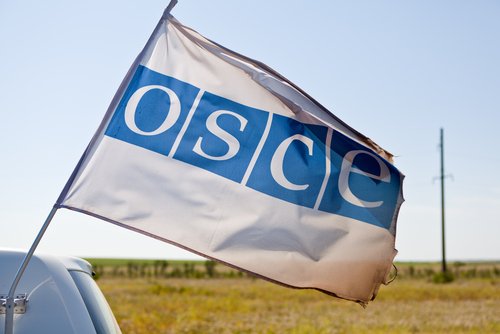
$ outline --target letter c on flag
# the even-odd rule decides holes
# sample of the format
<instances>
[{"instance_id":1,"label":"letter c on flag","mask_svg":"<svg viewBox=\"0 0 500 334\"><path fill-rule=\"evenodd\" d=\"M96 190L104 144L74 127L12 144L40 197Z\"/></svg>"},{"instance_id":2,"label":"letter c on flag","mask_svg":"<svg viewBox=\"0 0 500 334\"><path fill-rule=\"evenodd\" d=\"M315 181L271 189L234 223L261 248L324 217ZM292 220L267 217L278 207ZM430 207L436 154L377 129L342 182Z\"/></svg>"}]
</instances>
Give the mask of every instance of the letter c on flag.
<instances>
[{"instance_id":1,"label":"letter c on flag","mask_svg":"<svg viewBox=\"0 0 500 334\"><path fill-rule=\"evenodd\" d=\"M283 167L284 157L290 145L294 140L298 140L302 142L306 145L308 149L309 155L312 155L313 147L313 143L312 139L302 135L297 134L288 138L281 143L276 150L272 158L270 167L272 176L278 184L287 189L295 191L308 189L309 184L305 184L301 185L295 184L289 181L284 174Z\"/></svg>"},{"instance_id":2,"label":"letter c on flag","mask_svg":"<svg viewBox=\"0 0 500 334\"><path fill-rule=\"evenodd\" d=\"M152 136L160 134L166 131L175 124L180 114L180 102L178 97L174 91L166 87L158 85L149 85L140 88L130 97L125 110L125 122L129 129L138 134L146 136ZM167 115L161 125L156 129L152 131L144 131L139 129L135 121L135 115L138 104L144 95L149 91L154 89L158 89L166 93L170 99L170 104Z\"/></svg>"}]
</instances>

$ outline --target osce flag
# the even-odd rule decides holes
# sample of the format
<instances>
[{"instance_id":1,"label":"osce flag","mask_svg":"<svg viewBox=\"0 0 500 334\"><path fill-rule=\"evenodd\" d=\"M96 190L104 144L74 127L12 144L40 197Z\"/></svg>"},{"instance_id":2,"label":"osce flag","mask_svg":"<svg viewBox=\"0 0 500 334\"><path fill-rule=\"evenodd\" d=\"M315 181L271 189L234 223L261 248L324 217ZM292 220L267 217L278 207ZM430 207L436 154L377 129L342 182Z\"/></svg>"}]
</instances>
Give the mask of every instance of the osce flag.
<instances>
[{"instance_id":1,"label":"osce flag","mask_svg":"<svg viewBox=\"0 0 500 334\"><path fill-rule=\"evenodd\" d=\"M363 303L372 299L390 271L396 251L394 247L397 215L402 199L402 175L391 163L391 155L340 120L295 85L264 64L234 52L204 37L180 23L166 11L117 92L100 126L56 203L56 207L79 211L175 245L287 286L317 289L335 296Z\"/></svg>"}]
</instances>

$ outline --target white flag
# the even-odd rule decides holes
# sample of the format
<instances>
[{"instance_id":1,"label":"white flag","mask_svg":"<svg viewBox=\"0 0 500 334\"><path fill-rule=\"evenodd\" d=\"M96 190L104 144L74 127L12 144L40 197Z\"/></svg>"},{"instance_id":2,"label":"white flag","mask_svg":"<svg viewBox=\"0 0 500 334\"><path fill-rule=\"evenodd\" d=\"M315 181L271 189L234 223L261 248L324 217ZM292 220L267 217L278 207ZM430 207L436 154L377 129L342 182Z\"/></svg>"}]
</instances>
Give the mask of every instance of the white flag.
<instances>
[{"instance_id":1,"label":"white flag","mask_svg":"<svg viewBox=\"0 0 500 334\"><path fill-rule=\"evenodd\" d=\"M295 85L265 65L220 46L180 23L169 14L165 13L119 89L102 123L58 200L55 206L76 210L170 243L285 285L300 288L313 288L342 298L365 303L372 299L390 271L396 251L394 247L397 215L402 201L402 175L391 163L391 155L337 118Z\"/></svg>"}]
</instances>

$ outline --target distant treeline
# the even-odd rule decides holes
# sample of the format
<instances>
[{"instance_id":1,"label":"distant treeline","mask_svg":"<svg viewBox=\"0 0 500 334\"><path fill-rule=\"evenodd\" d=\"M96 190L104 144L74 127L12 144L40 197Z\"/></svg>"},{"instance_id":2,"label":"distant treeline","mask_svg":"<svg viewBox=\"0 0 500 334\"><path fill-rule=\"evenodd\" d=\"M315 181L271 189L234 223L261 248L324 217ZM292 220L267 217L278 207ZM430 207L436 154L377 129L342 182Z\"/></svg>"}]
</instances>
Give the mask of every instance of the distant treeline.
<instances>
[{"instance_id":1,"label":"distant treeline","mask_svg":"<svg viewBox=\"0 0 500 334\"><path fill-rule=\"evenodd\" d=\"M493 278L500 278L500 262L462 262L458 261L447 264L447 270L453 275L454 279L467 279L480 278L484 279ZM441 269L440 263L398 263L395 265L397 268L397 274L398 278L435 278L436 274L440 273Z\"/></svg>"},{"instance_id":2,"label":"distant treeline","mask_svg":"<svg viewBox=\"0 0 500 334\"><path fill-rule=\"evenodd\" d=\"M203 261L145 260L102 259L87 259L92 264L96 280L100 277L115 278L224 278L251 277L250 275L211 260ZM448 264L448 269L455 279L469 279L480 278L484 279L500 277L500 262L454 262ZM441 269L439 263L396 263L397 275L398 279L434 279Z\"/></svg>"},{"instance_id":3,"label":"distant treeline","mask_svg":"<svg viewBox=\"0 0 500 334\"><path fill-rule=\"evenodd\" d=\"M96 280L100 277L141 278L220 278L225 277L229 278L246 277L250 275L223 265L218 265L218 263L210 260L204 261L178 261L156 260L112 260L108 261L99 259L94 260L90 258L89 262L92 264Z\"/></svg>"}]
</instances>

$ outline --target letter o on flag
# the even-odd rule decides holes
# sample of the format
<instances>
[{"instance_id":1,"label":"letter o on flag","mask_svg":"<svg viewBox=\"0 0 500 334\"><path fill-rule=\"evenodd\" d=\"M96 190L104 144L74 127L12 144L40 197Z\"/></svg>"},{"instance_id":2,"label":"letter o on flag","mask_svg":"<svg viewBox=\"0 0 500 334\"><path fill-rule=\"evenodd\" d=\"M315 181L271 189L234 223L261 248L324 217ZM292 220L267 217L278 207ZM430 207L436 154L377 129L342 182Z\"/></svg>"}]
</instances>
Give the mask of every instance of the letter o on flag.
<instances>
[{"instance_id":1,"label":"letter o on flag","mask_svg":"<svg viewBox=\"0 0 500 334\"><path fill-rule=\"evenodd\" d=\"M125 116L125 122L129 129L138 134L146 136L152 136L160 134L166 131L174 125L180 115L181 108L180 101L176 93L170 89L166 87L158 85L149 85L140 88L134 92L127 103L124 116ZM144 131L139 129L135 121L135 116L138 105L143 96L148 92L155 89L161 90L169 96L170 104L167 115L161 125L156 129L152 131Z\"/></svg>"}]
</instances>

